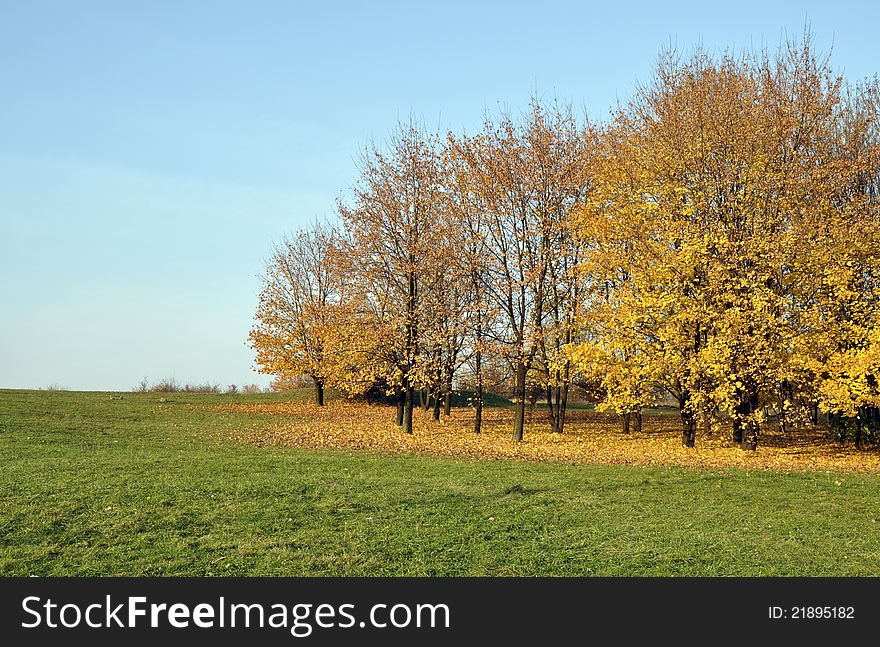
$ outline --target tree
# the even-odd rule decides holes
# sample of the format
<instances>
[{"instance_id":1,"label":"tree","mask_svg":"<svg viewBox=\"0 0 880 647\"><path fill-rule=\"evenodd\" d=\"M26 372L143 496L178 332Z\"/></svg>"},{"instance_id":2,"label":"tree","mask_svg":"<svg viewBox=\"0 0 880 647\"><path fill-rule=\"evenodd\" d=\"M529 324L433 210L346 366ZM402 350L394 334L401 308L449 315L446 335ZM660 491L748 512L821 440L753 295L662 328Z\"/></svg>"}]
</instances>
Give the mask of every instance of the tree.
<instances>
[{"instance_id":1,"label":"tree","mask_svg":"<svg viewBox=\"0 0 880 647\"><path fill-rule=\"evenodd\" d=\"M876 79L845 89L835 111L834 152L837 166L829 169L839 181L833 216L814 223L807 235L807 260L823 270L800 296L799 323L805 333L797 350L802 375L800 384L806 397L814 399L818 409L829 413L832 425L842 439L851 432L857 446L880 439L880 111L880 85Z\"/></svg>"},{"instance_id":2,"label":"tree","mask_svg":"<svg viewBox=\"0 0 880 647\"><path fill-rule=\"evenodd\" d=\"M484 332L511 364L515 377L515 411L513 438L519 442L523 436L527 376L540 352L545 349L546 320L554 306L553 299L573 292L555 289L563 278L553 260L564 252L559 247L560 233L569 214L585 196L585 157L588 149L582 131L569 110L557 107L548 112L538 101L533 101L530 112L519 122L504 114L497 124L487 117L483 130L478 136L450 138L451 150L468 168L472 190L477 193L483 208L485 247L487 254L485 289L490 300L499 313L498 326ZM564 372L549 369L558 380L568 381ZM557 310L562 318L566 315L560 301ZM565 339L561 326L554 333Z\"/></svg>"},{"instance_id":3,"label":"tree","mask_svg":"<svg viewBox=\"0 0 880 647\"><path fill-rule=\"evenodd\" d=\"M385 152L373 144L364 154L359 182L354 189L354 198L351 207L340 201L338 209L348 234L341 259L350 280L357 285L379 326L388 332L383 346L388 352L384 381L397 396L401 413L398 419L405 433L412 433L413 396L415 387L426 380L427 364L423 346L431 313L425 309L426 297L436 288L442 274L436 270L442 261L443 244L442 207L438 142L436 137L425 133L414 124L401 124L391 137Z\"/></svg>"},{"instance_id":4,"label":"tree","mask_svg":"<svg viewBox=\"0 0 880 647\"><path fill-rule=\"evenodd\" d=\"M804 296L817 282L808 233L823 229L854 206L843 190L859 172L860 163L839 153L835 107L840 101L841 82L824 63L818 62L808 43L784 46L775 59L763 54L715 59L699 52L687 60L669 54L662 60L652 83L620 110L602 135L602 149L595 173L596 191L576 221L588 260L583 269L597 278L596 308L589 315L599 322L599 344L615 359L643 363L638 373L678 398L683 422L683 444L693 446L696 419L718 409L733 420L734 439L744 449L755 449L767 406L787 407L786 391L799 377L794 349L809 330L800 311ZM610 397L629 397L628 390L610 389Z\"/></svg>"},{"instance_id":5,"label":"tree","mask_svg":"<svg viewBox=\"0 0 880 647\"><path fill-rule=\"evenodd\" d=\"M274 375L283 380L289 380L305 374L314 382L316 404L324 405L324 391L328 378L328 337L345 301L343 283L330 258L330 250L338 236L333 229L323 223L315 223L311 228L299 230L291 237L285 237L274 249L264 271L255 324L249 334L250 345L257 353L256 360L261 372Z\"/></svg>"},{"instance_id":6,"label":"tree","mask_svg":"<svg viewBox=\"0 0 880 647\"><path fill-rule=\"evenodd\" d=\"M447 203L446 213L449 220L448 230L451 240L454 273L457 277L456 288L463 295L459 302L463 307L459 312L464 328L462 337L463 353L462 364L470 363L473 379L474 433L481 434L485 384L484 379L484 357L489 349L487 334L495 325L495 310L491 303L488 288L489 268L485 212L485 205L474 177L468 164L468 155L462 155L461 144L453 134L449 132L444 153L444 186Z\"/></svg>"}]
</instances>

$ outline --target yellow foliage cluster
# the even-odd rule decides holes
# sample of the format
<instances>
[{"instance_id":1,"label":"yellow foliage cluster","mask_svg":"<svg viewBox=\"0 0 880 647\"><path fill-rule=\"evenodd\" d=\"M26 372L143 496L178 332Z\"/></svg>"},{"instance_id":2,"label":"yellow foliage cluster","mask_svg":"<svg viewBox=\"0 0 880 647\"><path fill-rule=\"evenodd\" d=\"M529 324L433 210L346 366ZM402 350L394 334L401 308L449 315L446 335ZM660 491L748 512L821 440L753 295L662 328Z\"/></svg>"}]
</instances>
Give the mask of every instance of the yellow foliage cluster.
<instances>
[{"instance_id":1,"label":"yellow foliage cluster","mask_svg":"<svg viewBox=\"0 0 880 647\"><path fill-rule=\"evenodd\" d=\"M695 448L683 448L679 441L680 424L676 415L645 415L642 431L622 434L618 416L590 411L572 411L564 434L548 431L545 411L536 410L526 424L526 433L522 443L510 443L509 427L514 411L503 409L484 410L483 434L472 434L472 413L466 409L453 410L452 415L439 422L431 422L430 413L417 410L413 434L402 434L392 421L387 408L335 401L320 409L311 404L283 402L221 405L212 407L228 413L276 414L279 418L269 426L236 434L238 440L259 445L414 453L437 456L476 459L507 459L551 462L681 466L715 468L771 469L779 470L880 471L880 452L857 451L833 441L823 429L806 428L781 432L768 429L765 433L762 452L741 452L725 434L703 435Z\"/></svg>"},{"instance_id":2,"label":"yellow foliage cluster","mask_svg":"<svg viewBox=\"0 0 880 647\"><path fill-rule=\"evenodd\" d=\"M645 86L602 127L591 173L593 184L589 200L571 222L588 253L580 268L591 277L589 308L584 318L585 342L570 352L579 370L600 384L605 406L623 414L651 404L656 391L671 393L678 401L685 420L684 442L693 444L693 419L732 421L744 448L754 449L769 412L783 413L793 422L811 407L875 426L880 399L878 372L880 210L877 195L880 147L877 84L849 87L812 51L808 39L802 44L788 43L773 58L765 54L713 57L699 52L689 59L662 58L652 83Z\"/></svg>"}]
</instances>

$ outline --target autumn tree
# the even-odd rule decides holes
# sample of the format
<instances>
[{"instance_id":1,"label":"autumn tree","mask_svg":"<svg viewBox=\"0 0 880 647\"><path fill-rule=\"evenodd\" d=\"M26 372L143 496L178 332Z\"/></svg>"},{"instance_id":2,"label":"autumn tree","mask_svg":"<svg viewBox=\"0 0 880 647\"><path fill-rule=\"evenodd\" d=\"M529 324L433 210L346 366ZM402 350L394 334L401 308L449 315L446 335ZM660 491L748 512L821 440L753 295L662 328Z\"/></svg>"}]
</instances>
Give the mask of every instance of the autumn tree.
<instances>
[{"instance_id":1,"label":"autumn tree","mask_svg":"<svg viewBox=\"0 0 880 647\"><path fill-rule=\"evenodd\" d=\"M330 250L338 235L327 224L317 223L311 227L299 230L276 245L264 271L255 321L249 335L250 345L256 352L256 362L262 372L287 381L303 374L312 379L315 390L315 401L321 407L324 403L324 390L330 374L328 359L328 341L345 301L342 277L330 259Z\"/></svg>"},{"instance_id":2,"label":"autumn tree","mask_svg":"<svg viewBox=\"0 0 880 647\"><path fill-rule=\"evenodd\" d=\"M427 305L432 313L428 334L433 341L435 362L433 367L436 377L434 381L434 419L439 420L441 408L446 416L450 415L455 375L464 359L463 353L468 333L471 295L469 277L460 271L459 265L455 260L455 255L460 248L454 245L462 237L457 233L449 232L444 245L452 244L444 255L450 261L443 269L436 288L427 296Z\"/></svg>"},{"instance_id":3,"label":"autumn tree","mask_svg":"<svg viewBox=\"0 0 880 647\"><path fill-rule=\"evenodd\" d=\"M543 319L539 338L538 369L540 383L544 390L549 420L552 431L559 433L564 431L569 393L576 369L570 350L582 337L581 323L585 313L584 306L590 281L589 274L580 271L581 249L574 239L569 220L574 209L580 207L589 190L587 157L593 150L584 146L592 141L579 134L574 134L570 142L570 151L576 156L574 164L582 163L582 171L570 186L568 196L561 196L556 217L558 221L551 224L550 256L548 264L547 311Z\"/></svg>"},{"instance_id":4,"label":"autumn tree","mask_svg":"<svg viewBox=\"0 0 880 647\"><path fill-rule=\"evenodd\" d=\"M479 185L469 165L469 156L462 154L461 143L449 132L444 153L443 180L451 250L451 267L457 276L456 289L463 294L460 302L463 307L459 313L463 327L463 364L469 364L472 375L474 419L474 433L481 433L485 390L484 371L484 358L489 351L488 334L494 328L496 308L492 304L488 287L489 273L489 261L484 200Z\"/></svg>"},{"instance_id":5,"label":"autumn tree","mask_svg":"<svg viewBox=\"0 0 880 647\"><path fill-rule=\"evenodd\" d=\"M363 155L360 178L354 188L352 204L339 203L338 209L347 234L342 260L348 279L364 297L379 327L386 332L383 348L388 352L384 380L400 401L398 421L405 433L412 433L413 396L415 387L429 379L424 344L432 313L426 308L427 298L438 286L443 274L437 269L442 260L444 233L442 225L442 200L440 186L440 164L437 138L412 123L399 125L384 149L372 144Z\"/></svg>"},{"instance_id":6,"label":"autumn tree","mask_svg":"<svg viewBox=\"0 0 880 647\"><path fill-rule=\"evenodd\" d=\"M880 110L880 85L876 79L845 88L836 109L832 148L834 164L827 170L836 180L837 192L833 199L834 209L828 217L814 221L807 231L803 248L804 262L823 269L799 296L798 323L805 332L796 351L802 371L798 385L806 397L814 400L818 409L829 414L832 426L842 438L850 434L857 446L880 439Z\"/></svg>"},{"instance_id":7,"label":"autumn tree","mask_svg":"<svg viewBox=\"0 0 880 647\"><path fill-rule=\"evenodd\" d=\"M593 344L620 362L634 356L646 381L666 389L679 399L683 425L682 444L693 446L697 418L719 411L733 419L734 439L745 449L754 449L768 407L787 408L786 387L798 379L798 358L792 350L810 329L798 314L803 295L817 281L807 233L828 226L854 205L842 192L859 171L860 164L839 154L835 115L841 94L841 81L814 55L808 42L784 46L775 58L763 54L715 59L699 52L685 60L671 54L663 58L652 83L640 89L635 98L620 109L604 132L595 174L596 191L576 221L586 254L585 270L597 278L594 317L601 331Z\"/></svg>"},{"instance_id":8,"label":"autumn tree","mask_svg":"<svg viewBox=\"0 0 880 647\"><path fill-rule=\"evenodd\" d=\"M554 289L566 278L555 262L563 252L559 244L564 238L560 233L570 212L585 196L585 147L583 133L569 110L555 106L550 111L535 100L528 114L519 121L505 113L497 122L487 117L482 132L472 137L452 137L451 150L467 165L473 190L479 194L483 208L485 247L487 253L486 292L499 314L498 324L486 334L510 363L515 375L515 411L513 438L519 442L523 437L527 376L537 359L550 359L545 341L547 319L554 307L562 322L566 315L565 306L552 301L573 294L569 289ZM554 380L550 389L568 380L565 370L548 369ZM560 430L564 417L559 408L550 410L555 429ZM551 332L564 341L566 333L561 326Z\"/></svg>"}]
</instances>

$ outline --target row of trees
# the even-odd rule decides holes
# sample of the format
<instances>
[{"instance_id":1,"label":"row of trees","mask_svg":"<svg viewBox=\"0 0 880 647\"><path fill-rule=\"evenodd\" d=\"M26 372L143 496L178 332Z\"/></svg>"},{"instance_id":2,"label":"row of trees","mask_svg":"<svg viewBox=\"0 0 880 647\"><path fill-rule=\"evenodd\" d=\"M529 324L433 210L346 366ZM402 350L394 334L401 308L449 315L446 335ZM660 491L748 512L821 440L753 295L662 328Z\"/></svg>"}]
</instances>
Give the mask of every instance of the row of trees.
<instances>
[{"instance_id":1,"label":"row of trees","mask_svg":"<svg viewBox=\"0 0 880 647\"><path fill-rule=\"evenodd\" d=\"M628 422L667 394L680 404L683 444L693 446L697 427L732 426L734 440L747 450L756 448L762 423L775 416L784 426L826 412L840 430L851 430L859 445L880 426L880 143L878 83L846 84L804 41L770 55L661 57L655 76L602 125L578 120L569 108L534 100L525 116L488 117L476 135L432 134L412 124L401 125L385 147L368 147L350 200L338 203L339 227L318 223L279 244L269 262L251 339L261 370L276 375L306 374L314 380L319 405L326 385L356 394L379 386L398 402L397 423L409 434L418 394L448 412L453 385L466 379L475 388L475 433L480 431L485 369L508 367L516 404L512 438L522 440L526 392L537 385L545 396L551 429L563 432L569 391L577 386Z\"/></svg>"}]
</instances>

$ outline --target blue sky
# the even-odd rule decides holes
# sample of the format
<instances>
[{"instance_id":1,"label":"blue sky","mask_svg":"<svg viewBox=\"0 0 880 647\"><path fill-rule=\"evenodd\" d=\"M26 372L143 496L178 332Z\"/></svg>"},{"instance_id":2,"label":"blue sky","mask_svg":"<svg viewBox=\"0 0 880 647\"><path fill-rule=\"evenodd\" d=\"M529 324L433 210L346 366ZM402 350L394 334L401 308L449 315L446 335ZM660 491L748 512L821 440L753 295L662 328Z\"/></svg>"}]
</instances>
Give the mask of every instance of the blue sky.
<instances>
[{"instance_id":1,"label":"blue sky","mask_svg":"<svg viewBox=\"0 0 880 647\"><path fill-rule=\"evenodd\" d=\"M879 8L873 3L716 3L412 2L56 2L0 1L0 388L36 388L57 384L76 389L130 389L142 379L176 378L179 382L269 383L253 371L253 356L245 344L259 289L258 275L274 239L320 216L332 214L335 200L355 178L357 153L369 138L383 139L397 119L415 115L431 127L474 130L486 109L523 107L532 93L566 100L598 119L649 75L659 49L670 42L686 49L700 42L710 50L777 44L783 34L798 35L809 22L821 50L833 47L832 64L851 80L880 72Z\"/></svg>"}]
</instances>

